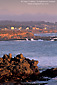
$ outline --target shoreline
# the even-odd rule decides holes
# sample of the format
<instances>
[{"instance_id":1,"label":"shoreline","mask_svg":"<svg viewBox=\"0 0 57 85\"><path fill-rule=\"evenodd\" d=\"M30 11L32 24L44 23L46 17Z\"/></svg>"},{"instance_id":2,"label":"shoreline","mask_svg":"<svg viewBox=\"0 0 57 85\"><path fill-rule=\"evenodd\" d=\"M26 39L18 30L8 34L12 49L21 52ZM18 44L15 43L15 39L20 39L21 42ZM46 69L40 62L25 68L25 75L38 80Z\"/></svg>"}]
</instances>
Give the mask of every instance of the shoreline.
<instances>
[{"instance_id":1,"label":"shoreline","mask_svg":"<svg viewBox=\"0 0 57 85\"><path fill-rule=\"evenodd\" d=\"M57 38L57 36L52 36L54 37L50 36L47 37L43 36L45 37L39 36L34 36L34 38L27 38L27 40L25 39L5 39L7 40L3 39L0 39L0 41L12 41L16 40L23 41L23 40L28 41L41 40L45 40L50 41L55 38Z\"/></svg>"}]
</instances>

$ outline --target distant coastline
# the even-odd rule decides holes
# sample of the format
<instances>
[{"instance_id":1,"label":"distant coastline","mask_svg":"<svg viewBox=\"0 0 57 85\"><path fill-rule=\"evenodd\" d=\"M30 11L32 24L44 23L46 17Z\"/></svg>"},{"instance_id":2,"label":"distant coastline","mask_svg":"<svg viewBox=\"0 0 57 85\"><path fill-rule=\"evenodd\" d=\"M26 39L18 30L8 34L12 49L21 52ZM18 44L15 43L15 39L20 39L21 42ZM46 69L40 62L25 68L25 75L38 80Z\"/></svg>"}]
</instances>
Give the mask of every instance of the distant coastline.
<instances>
[{"instance_id":1,"label":"distant coastline","mask_svg":"<svg viewBox=\"0 0 57 85\"><path fill-rule=\"evenodd\" d=\"M29 41L30 40L33 38L35 40L41 39L45 40L49 40L55 37L56 39L56 35L52 37L48 36L39 36L41 35L37 36L38 35L35 36L34 34L38 34L41 33L39 34L46 33L57 33L57 22L54 23L42 21L31 21L23 22L9 21L0 21L0 41L4 41L17 40L26 40L27 37Z\"/></svg>"}]
</instances>

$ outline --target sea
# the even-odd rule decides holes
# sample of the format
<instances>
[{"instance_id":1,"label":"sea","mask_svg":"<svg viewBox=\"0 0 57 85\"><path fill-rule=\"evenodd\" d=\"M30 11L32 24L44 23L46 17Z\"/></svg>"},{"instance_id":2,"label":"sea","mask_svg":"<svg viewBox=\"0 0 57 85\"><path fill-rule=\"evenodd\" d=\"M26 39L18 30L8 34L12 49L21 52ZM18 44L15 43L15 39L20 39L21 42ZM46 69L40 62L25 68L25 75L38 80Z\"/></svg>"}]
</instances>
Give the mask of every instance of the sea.
<instances>
[{"instance_id":1,"label":"sea","mask_svg":"<svg viewBox=\"0 0 57 85\"><path fill-rule=\"evenodd\" d=\"M39 61L38 66L40 72L47 70L46 69L54 67L55 68L56 67L57 69L57 41L37 41L39 40L32 41L28 40L28 41L23 40L23 41L18 40L14 40L12 41L0 41L0 57L3 57L4 54L7 54L12 53L12 57L14 57L18 54L22 53L24 56L25 57L31 59L38 60ZM37 81L39 80L32 82L24 82L23 84L25 85L25 83L35 85L43 85L41 84L46 85L52 85L50 84L55 85L57 85L57 77L56 77L54 78L53 78L48 81ZM54 35L48 34L48 36L52 36ZM47 36L47 34L43 34L46 36Z\"/></svg>"}]
</instances>

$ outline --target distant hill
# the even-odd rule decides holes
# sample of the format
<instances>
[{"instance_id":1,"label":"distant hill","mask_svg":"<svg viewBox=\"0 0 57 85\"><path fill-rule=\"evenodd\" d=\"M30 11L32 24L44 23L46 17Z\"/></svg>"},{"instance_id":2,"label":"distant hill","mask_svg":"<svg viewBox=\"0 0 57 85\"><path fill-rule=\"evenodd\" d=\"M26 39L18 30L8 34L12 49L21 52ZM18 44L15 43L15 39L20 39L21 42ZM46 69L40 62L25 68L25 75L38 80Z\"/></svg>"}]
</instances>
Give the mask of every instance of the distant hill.
<instances>
[{"instance_id":1,"label":"distant hill","mask_svg":"<svg viewBox=\"0 0 57 85\"><path fill-rule=\"evenodd\" d=\"M21 22L13 21L9 21L5 20L7 21L0 21L0 28L7 27L8 28L12 26L18 27L22 26L24 30L26 27L26 26L30 26L28 27L32 26L36 26L40 27L42 24L47 25L51 26L50 25L52 26L55 25L57 26L57 22L54 23L42 21L31 21Z\"/></svg>"},{"instance_id":2,"label":"distant hill","mask_svg":"<svg viewBox=\"0 0 57 85\"><path fill-rule=\"evenodd\" d=\"M30 26L31 24L31 26L41 24L53 25L54 23L42 21L31 21L23 22L11 21L0 21L0 24L1 26L6 25L13 25L17 26L22 25L26 25Z\"/></svg>"}]
</instances>

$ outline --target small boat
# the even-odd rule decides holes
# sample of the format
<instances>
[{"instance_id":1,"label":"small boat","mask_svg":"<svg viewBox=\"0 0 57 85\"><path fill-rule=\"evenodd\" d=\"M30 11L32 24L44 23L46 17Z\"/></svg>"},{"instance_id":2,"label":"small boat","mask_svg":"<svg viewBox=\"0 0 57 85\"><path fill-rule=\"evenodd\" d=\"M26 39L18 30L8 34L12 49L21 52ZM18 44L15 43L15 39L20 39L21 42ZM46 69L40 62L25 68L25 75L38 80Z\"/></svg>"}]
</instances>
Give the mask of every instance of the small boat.
<instances>
[{"instance_id":1,"label":"small boat","mask_svg":"<svg viewBox=\"0 0 57 85\"><path fill-rule=\"evenodd\" d=\"M57 38L54 38L49 41L57 41Z\"/></svg>"},{"instance_id":2,"label":"small boat","mask_svg":"<svg viewBox=\"0 0 57 85\"><path fill-rule=\"evenodd\" d=\"M31 41L35 41L32 37L31 40Z\"/></svg>"},{"instance_id":3,"label":"small boat","mask_svg":"<svg viewBox=\"0 0 57 85\"><path fill-rule=\"evenodd\" d=\"M28 41L28 38L26 38L26 41Z\"/></svg>"},{"instance_id":4,"label":"small boat","mask_svg":"<svg viewBox=\"0 0 57 85\"><path fill-rule=\"evenodd\" d=\"M49 40L52 41L54 41L54 39Z\"/></svg>"},{"instance_id":5,"label":"small boat","mask_svg":"<svg viewBox=\"0 0 57 85\"><path fill-rule=\"evenodd\" d=\"M57 38L53 38L55 42L56 40L57 42Z\"/></svg>"},{"instance_id":6,"label":"small boat","mask_svg":"<svg viewBox=\"0 0 57 85\"><path fill-rule=\"evenodd\" d=\"M37 40L39 41L43 41L45 40L39 39Z\"/></svg>"}]
</instances>

